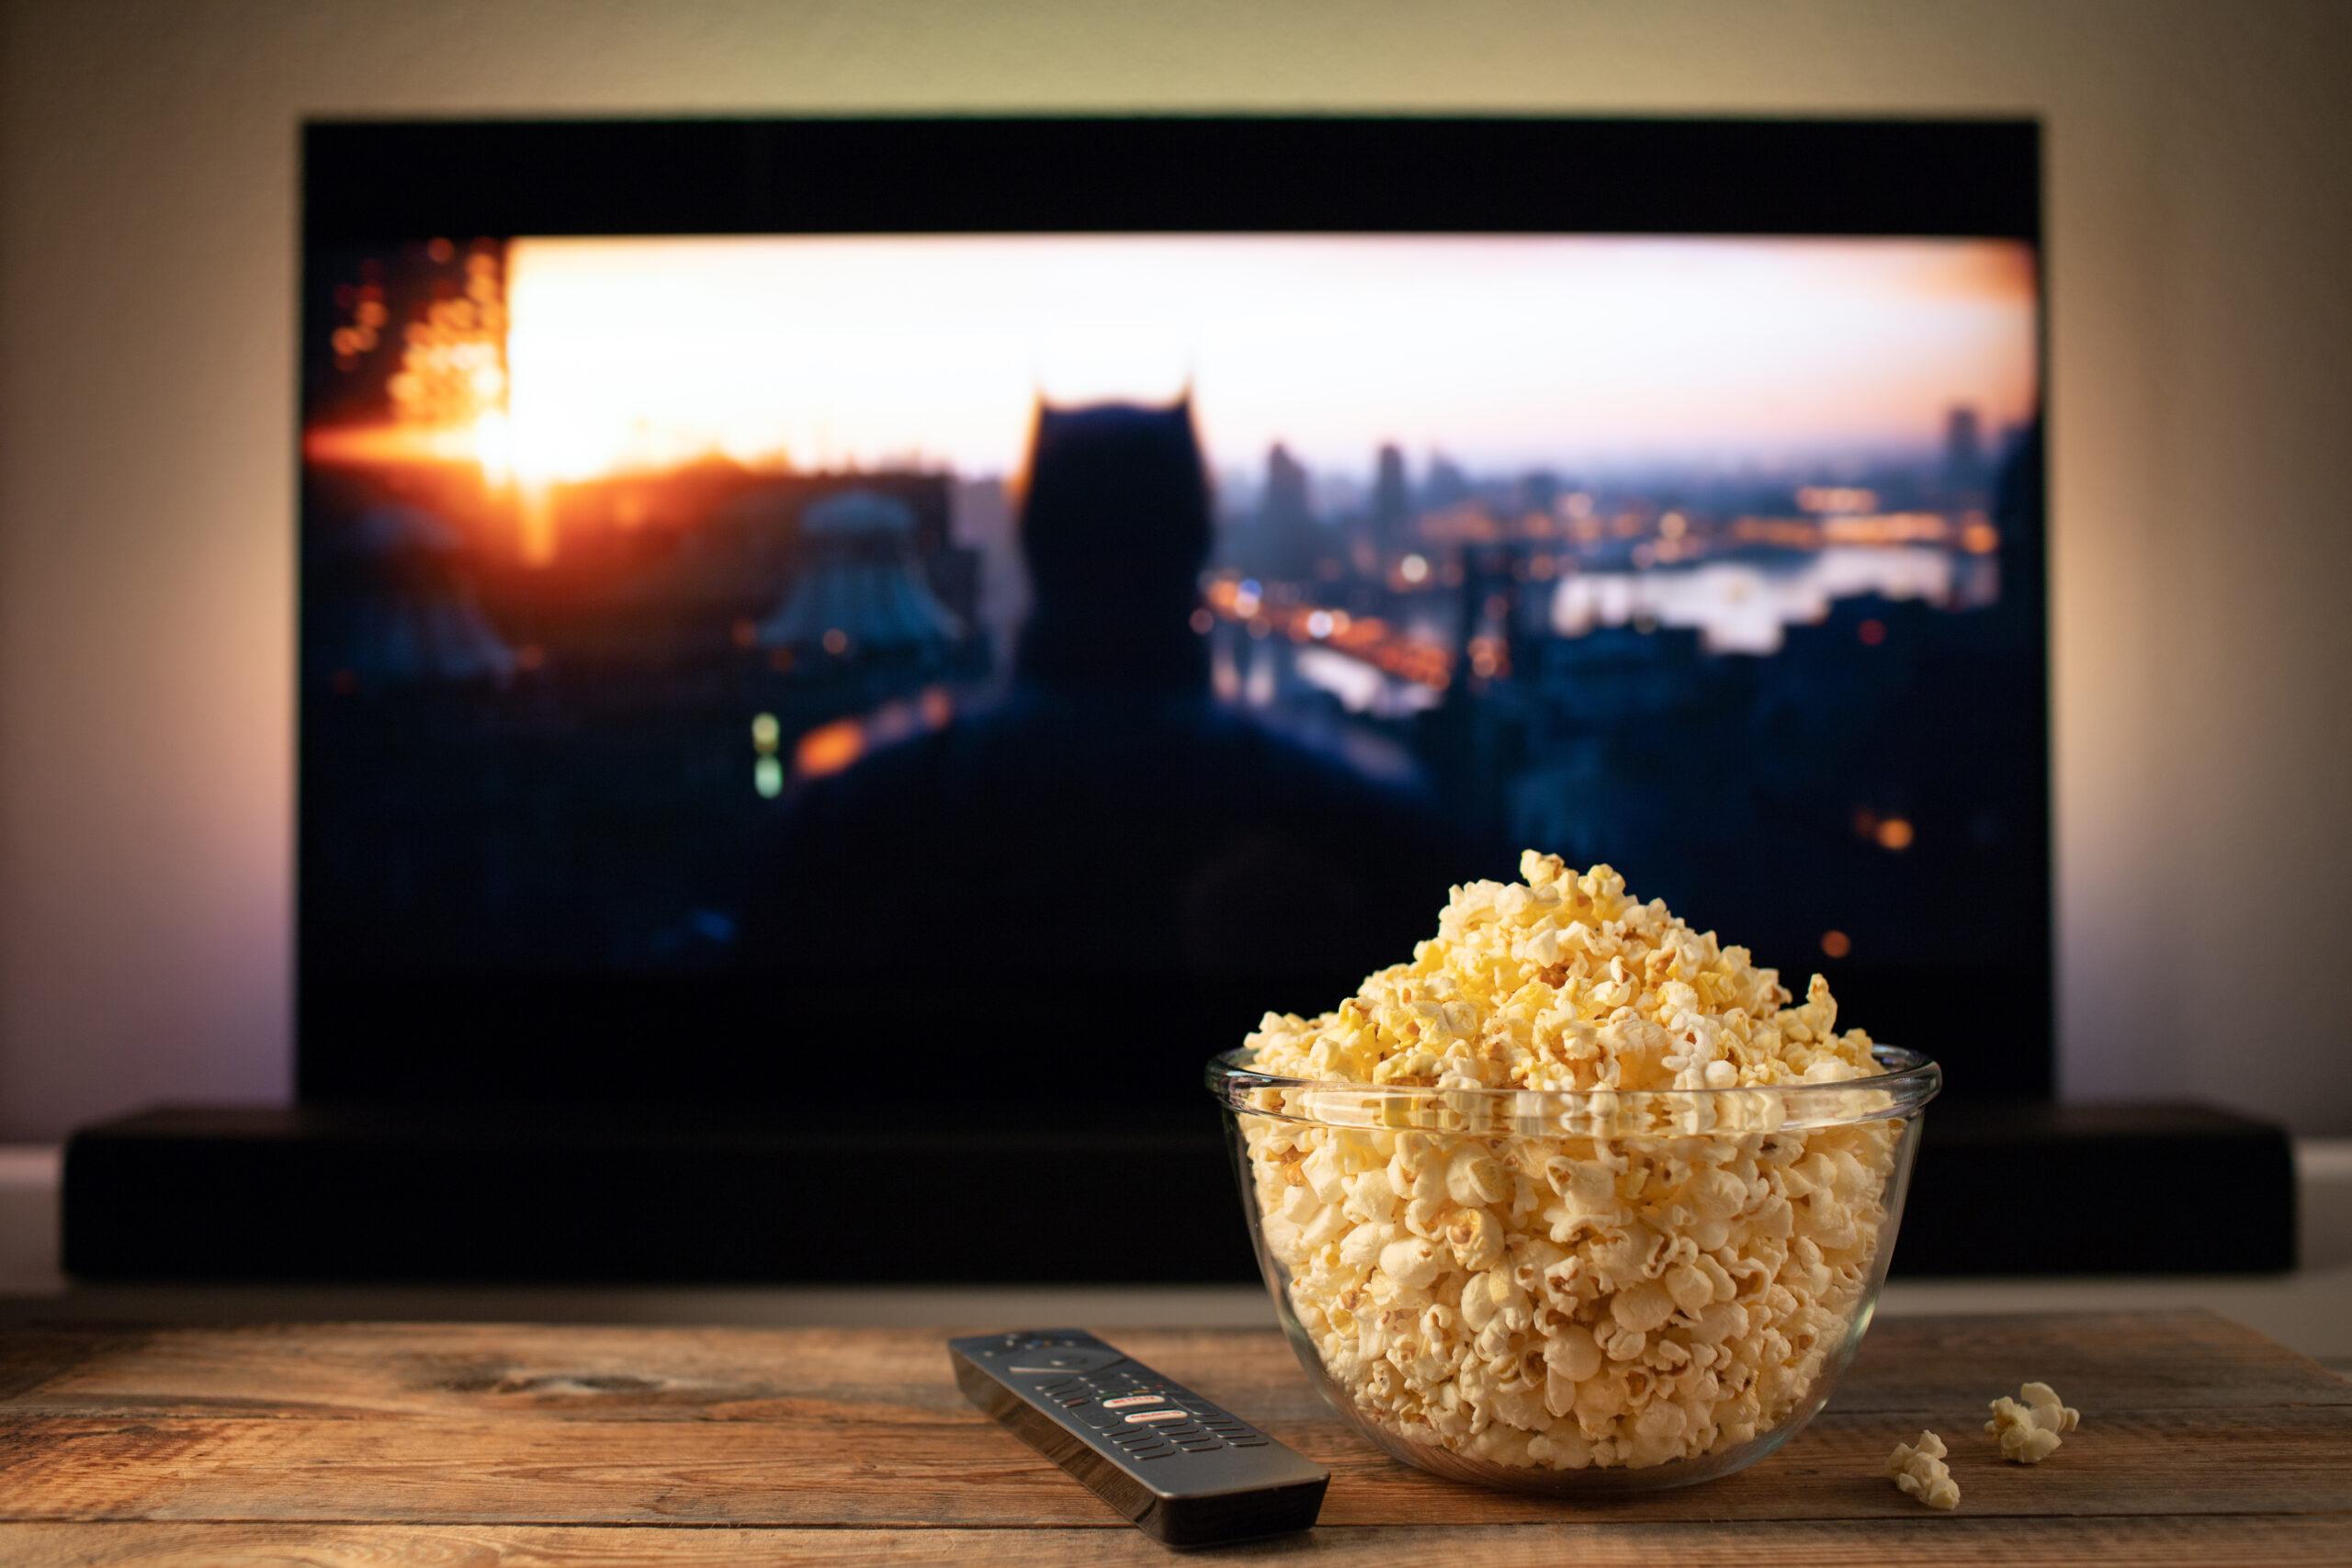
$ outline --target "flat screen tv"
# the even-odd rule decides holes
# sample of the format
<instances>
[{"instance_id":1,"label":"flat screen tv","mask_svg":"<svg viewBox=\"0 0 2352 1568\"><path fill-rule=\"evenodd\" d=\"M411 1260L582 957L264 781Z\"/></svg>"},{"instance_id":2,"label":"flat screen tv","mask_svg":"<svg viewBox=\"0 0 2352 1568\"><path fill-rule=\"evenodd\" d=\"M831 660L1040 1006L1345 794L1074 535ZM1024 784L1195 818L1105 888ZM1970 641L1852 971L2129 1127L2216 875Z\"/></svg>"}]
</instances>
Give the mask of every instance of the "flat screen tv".
<instances>
[{"instance_id":1,"label":"flat screen tv","mask_svg":"<svg viewBox=\"0 0 2352 1568\"><path fill-rule=\"evenodd\" d=\"M299 1063L306 1102L932 1105L998 1119L1205 1107L1199 1068L1272 1010L1322 1010L1431 931L1450 882L1511 874L1523 846L1598 862L1804 985L1826 972L1852 1022L1942 1058L1958 1094L2047 1093L2052 1077L2038 132L2020 122L1147 118L312 124L305 134L300 381ZM1023 533L1032 446L1093 420L1201 454L1213 528L1194 544L1170 533L1168 467L1097 473L1080 515Z\"/></svg>"}]
</instances>

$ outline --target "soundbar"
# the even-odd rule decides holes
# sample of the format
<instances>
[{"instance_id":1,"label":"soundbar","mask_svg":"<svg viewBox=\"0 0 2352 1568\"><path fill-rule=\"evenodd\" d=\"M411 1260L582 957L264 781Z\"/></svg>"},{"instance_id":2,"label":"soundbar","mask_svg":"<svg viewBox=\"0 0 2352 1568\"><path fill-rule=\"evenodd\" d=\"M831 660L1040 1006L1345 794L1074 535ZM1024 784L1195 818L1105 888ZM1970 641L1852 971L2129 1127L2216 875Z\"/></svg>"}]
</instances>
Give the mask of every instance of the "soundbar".
<instances>
[{"instance_id":1,"label":"soundbar","mask_svg":"<svg viewBox=\"0 0 2352 1568\"><path fill-rule=\"evenodd\" d=\"M442 1111L410 1107L164 1108L76 1132L65 1151L62 1265L85 1280L679 1282L1232 1282L1255 1278L1231 1166L1213 1106L1194 1113L1114 1110L1039 1122L1009 1111L893 1108L866 1123L699 1109ZM1897 1276L2266 1272L2294 1266L2294 1184L2290 1144L2279 1127L2192 1104L2078 1107L1943 1101L1930 1110L1893 1268Z\"/></svg>"}]
</instances>

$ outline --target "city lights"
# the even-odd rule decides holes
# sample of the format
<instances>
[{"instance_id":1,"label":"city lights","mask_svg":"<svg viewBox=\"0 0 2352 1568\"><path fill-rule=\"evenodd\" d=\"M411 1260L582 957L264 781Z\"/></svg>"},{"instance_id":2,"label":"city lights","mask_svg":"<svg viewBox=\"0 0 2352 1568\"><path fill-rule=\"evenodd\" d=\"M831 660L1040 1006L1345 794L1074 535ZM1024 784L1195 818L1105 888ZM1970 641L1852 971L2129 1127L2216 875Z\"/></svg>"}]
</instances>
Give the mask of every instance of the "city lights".
<instances>
[{"instance_id":1,"label":"city lights","mask_svg":"<svg viewBox=\"0 0 2352 1568\"><path fill-rule=\"evenodd\" d=\"M1831 514L1866 513L1877 511L1878 498L1875 492L1868 489L1854 487L1807 486L1798 489L1795 502L1801 510L1808 513Z\"/></svg>"},{"instance_id":2,"label":"city lights","mask_svg":"<svg viewBox=\"0 0 2352 1568\"><path fill-rule=\"evenodd\" d=\"M795 751L795 772L803 778L822 776L841 772L858 760L866 750L865 735L856 720L843 719L820 726L801 736Z\"/></svg>"}]
</instances>

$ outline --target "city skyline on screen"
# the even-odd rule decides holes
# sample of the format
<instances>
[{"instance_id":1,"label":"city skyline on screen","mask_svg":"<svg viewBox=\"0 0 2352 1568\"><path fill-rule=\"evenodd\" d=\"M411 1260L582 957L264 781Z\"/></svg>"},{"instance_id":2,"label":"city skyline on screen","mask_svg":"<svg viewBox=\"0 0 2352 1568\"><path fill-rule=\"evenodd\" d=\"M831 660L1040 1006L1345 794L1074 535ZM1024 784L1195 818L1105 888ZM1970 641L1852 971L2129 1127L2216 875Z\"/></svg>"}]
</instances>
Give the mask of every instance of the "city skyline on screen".
<instances>
[{"instance_id":1,"label":"city skyline on screen","mask_svg":"<svg viewBox=\"0 0 2352 1568\"><path fill-rule=\"evenodd\" d=\"M1432 847L1427 883L1501 868L1526 844L1618 866L1637 886L1793 964L1812 957L1863 982L1928 962L2030 975L2034 937L1974 914L2030 903L2040 861L2040 298L2031 247L1978 240L1135 234L413 239L318 256L306 315L303 615L306 899L356 975L480 972L798 978L832 972L833 898L888 857L814 872L793 859L870 818L892 855L913 823L956 887L1000 887L999 848L1042 874L1062 842L1122 843L1162 856L1144 884L1216 889L1169 904L1187 922L1102 955L1104 974L1142 974L1181 951L1213 991L1230 930L1290 931L1280 878L1226 878L1237 844L1336 866L1351 851L1315 836L1342 819ZM1043 400L1148 405L1067 419L1202 450L1216 479L1197 557L1150 532L1187 526L1144 455L1079 525L1093 563L1057 598L1028 518L1025 465ZM1389 867L1362 896L1385 933L1283 960L1301 999L1328 995L1426 918L1417 874ZM951 761L1019 757L1021 788L970 783ZM1863 991L1896 1032L1932 1039L1927 1015ZM1059 721L1110 691L1124 730ZM1222 784L1169 794L1145 755ZM1188 799L1233 802L1195 843ZM904 779L943 780L937 800L893 794ZM1067 832L1080 807L1125 814Z\"/></svg>"}]
</instances>

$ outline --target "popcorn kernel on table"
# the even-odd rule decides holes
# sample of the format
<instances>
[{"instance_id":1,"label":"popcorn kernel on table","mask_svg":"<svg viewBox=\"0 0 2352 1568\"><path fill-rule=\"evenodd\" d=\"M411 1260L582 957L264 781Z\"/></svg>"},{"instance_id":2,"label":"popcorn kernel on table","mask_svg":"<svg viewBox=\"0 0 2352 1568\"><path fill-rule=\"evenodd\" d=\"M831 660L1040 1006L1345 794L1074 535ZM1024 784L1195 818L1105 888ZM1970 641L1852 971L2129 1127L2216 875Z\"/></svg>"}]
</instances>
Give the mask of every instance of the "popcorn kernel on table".
<instances>
[{"instance_id":1,"label":"popcorn kernel on table","mask_svg":"<svg viewBox=\"0 0 2352 1568\"><path fill-rule=\"evenodd\" d=\"M1915 1444L1897 1443L1888 1458L1887 1472L1900 1491L1931 1507L1949 1510L1957 1506L1961 1493L1945 1462L1949 1452L1941 1438L1931 1431L1923 1430Z\"/></svg>"},{"instance_id":2,"label":"popcorn kernel on table","mask_svg":"<svg viewBox=\"0 0 2352 1568\"><path fill-rule=\"evenodd\" d=\"M1664 1138L1496 1136L1412 1131L1385 1114L1365 1129L1242 1117L1265 1244L1288 1275L1290 1302L1329 1373L1367 1419L1396 1435L1500 1465L1573 1469L1646 1466L1716 1453L1777 1427L1798 1412L1850 1324L1871 1279L1900 1127L1869 1120L1799 1131L1706 1126ZM1801 1004L1747 954L1631 896L1609 866L1580 873L1530 851L1517 884L1473 883L1453 889L1435 936L1319 1018L1269 1014L1249 1040L1258 1071L1324 1084L1378 1084L1426 1089L1611 1092L1838 1083L1877 1072L1866 1034L1836 1030L1836 1003L1817 976Z\"/></svg>"},{"instance_id":3,"label":"popcorn kernel on table","mask_svg":"<svg viewBox=\"0 0 2352 1568\"><path fill-rule=\"evenodd\" d=\"M2061 1434L2076 1429L2080 1421L2079 1411L2064 1405L2050 1384L2036 1382L2023 1384L2016 1400L2003 1396L1990 1403L1993 1415L1984 1430L1997 1438L2004 1460L2029 1465L2041 1461L2061 1446Z\"/></svg>"}]
</instances>

